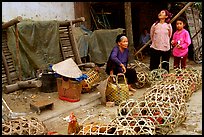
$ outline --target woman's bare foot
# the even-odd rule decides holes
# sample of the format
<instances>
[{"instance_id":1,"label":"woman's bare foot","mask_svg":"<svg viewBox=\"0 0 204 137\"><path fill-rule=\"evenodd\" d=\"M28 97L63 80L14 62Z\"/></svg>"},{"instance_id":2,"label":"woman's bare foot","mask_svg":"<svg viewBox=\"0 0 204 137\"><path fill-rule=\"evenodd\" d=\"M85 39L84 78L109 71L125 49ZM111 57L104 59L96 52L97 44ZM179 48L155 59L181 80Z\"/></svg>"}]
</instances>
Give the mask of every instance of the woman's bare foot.
<instances>
[{"instance_id":1,"label":"woman's bare foot","mask_svg":"<svg viewBox=\"0 0 204 137\"><path fill-rule=\"evenodd\" d=\"M136 92L137 90L131 87L133 86L129 85L128 84L129 90L130 91Z\"/></svg>"},{"instance_id":2,"label":"woman's bare foot","mask_svg":"<svg viewBox=\"0 0 204 137\"><path fill-rule=\"evenodd\" d=\"M129 96L133 96L134 93L130 91L129 92Z\"/></svg>"}]
</instances>

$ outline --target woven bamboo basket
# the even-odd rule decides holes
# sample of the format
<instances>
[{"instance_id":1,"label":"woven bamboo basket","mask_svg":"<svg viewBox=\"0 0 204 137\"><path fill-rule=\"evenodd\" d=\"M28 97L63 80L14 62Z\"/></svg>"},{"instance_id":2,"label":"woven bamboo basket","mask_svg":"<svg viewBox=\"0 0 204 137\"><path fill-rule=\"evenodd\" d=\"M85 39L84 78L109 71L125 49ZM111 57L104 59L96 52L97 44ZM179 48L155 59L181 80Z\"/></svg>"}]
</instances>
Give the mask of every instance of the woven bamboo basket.
<instances>
[{"instance_id":1,"label":"woven bamboo basket","mask_svg":"<svg viewBox=\"0 0 204 137\"><path fill-rule=\"evenodd\" d=\"M106 100L108 101L115 102L115 105L119 105L119 103L123 101L128 99L129 97L129 90L127 82L124 74L120 73L117 76L113 75L114 76L109 76L107 84L106 93Z\"/></svg>"},{"instance_id":2,"label":"woven bamboo basket","mask_svg":"<svg viewBox=\"0 0 204 137\"><path fill-rule=\"evenodd\" d=\"M115 131L116 127L115 129L115 125L106 125L90 124L86 124L88 125L84 125L82 129L79 131L78 135L113 135Z\"/></svg>"},{"instance_id":3,"label":"woven bamboo basket","mask_svg":"<svg viewBox=\"0 0 204 137\"><path fill-rule=\"evenodd\" d=\"M144 87L145 85L150 83L148 77L148 73L149 75L150 71L149 67L145 64L137 60L134 60L134 63L130 63L128 67L136 70L137 74L137 78L136 87L137 88L139 89Z\"/></svg>"},{"instance_id":4,"label":"woven bamboo basket","mask_svg":"<svg viewBox=\"0 0 204 137\"><path fill-rule=\"evenodd\" d=\"M202 72L193 68L187 68L185 69L179 69L175 70L175 72L177 75L185 77L186 80L187 78L190 82L191 80L192 86L196 86L195 87L194 91L196 91L201 87L202 83Z\"/></svg>"},{"instance_id":5,"label":"woven bamboo basket","mask_svg":"<svg viewBox=\"0 0 204 137\"><path fill-rule=\"evenodd\" d=\"M88 125L85 125L82 130L81 129L79 133L77 134L80 135L140 135L136 133L133 128L132 128L125 126L121 126L117 124L114 122L112 122L112 125L96 125L92 124ZM145 128L144 129L145 131Z\"/></svg>"},{"instance_id":6,"label":"woven bamboo basket","mask_svg":"<svg viewBox=\"0 0 204 137\"><path fill-rule=\"evenodd\" d=\"M147 82L147 78L145 72L144 71L140 71L138 72L137 73L137 77L136 88L138 88L139 89L144 87Z\"/></svg>"},{"instance_id":7,"label":"woven bamboo basket","mask_svg":"<svg viewBox=\"0 0 204 137\"><path fill-rule=\"evenodd\" d=\"M82 93L87 92L89 92L94 85L95 84L98 82L100 77L99 76L99 72L93 69L90 69L89 71L85 73L88 77L88 78L83 81L82 84L82 90L83 88Z\"/></svg>"},{"instance_id":8,"label":"woven bamboo basket","mask_svg":"<svg viewBox=\"0 0 204 137\"><path fill-rule=\"evenodd\" d=\"M163 76L169 73L168 72L168 71L162 68L162 64L165 63L170 63L165 61L164 61L162 62L161 62L158 68L159 69L155 69L149 72L148 76L148 80L152 86L153 85L154 85L163 80Z\"/></svg>"},{"instance_id":9,"label":"woven bamboo basket","mask_svg":"<svg viewBox=\"0 0 204 137\"><path fill-rule=\"evenodd\" d=\"M145 92L142 97L137 100L129 99L121 100L118 102L119 106L118 108L116 117L112 121L106 125L86 125L80 133L82 135L158 135L165 135L174 132L175 128L179 126L186 119L187 113L186 103L192 94L199 86L202 82L202 76L201 72L194 69L187 69L183 70L172 70L175 72L167 73L158 73L159 76L155 85L148 88ZM118 92L120 88L117 84L121 83L121 80L118 81L118 76L111 76L108 80L109 86L108 90L114 92ZM112 99L114 102L119 100L118 96ZM116 96L116 94L109 94L109 96ZM191 87L196 84L196 87ZM127 82L124 80L123 84ZM160 68L158 71L162 71ZM112 80L116 78L116 81Z\"/></svg>"},{"instance_id":10,"label":"woven bamboo basket","mask_svg":"<svg viewBox=\"0 0 204 137\"><path fill-rule=\"evenodd\" d=\"M47 130L44 124L36 118L34 117L20 117L22 118L14 119L10 120L3 123L2 124L2 135L45 135L47 134Z\"/></svg>"},{"instance_id":11,"label":"woven bamboo basket","mask_svg":"<svg viewBox=\"0 0 204 137\"><path fill-rule=\"evenodd\" d=\"M187 112L186 101L183 97L182 89L182 85L176 84L165 84L163 85L156 85L147 90L145 94L143 99L148 101L154 101L160 104L160 107L165 106L171 104L171 105L175 110L177 114L172 114L171 118L173 118L177 121L174 121L174 126L178 126L180 124L185 120L187 115L186 112ZM176 120L175 118L176 115Z\"/></svg>"},{"instance_id":12,"label":"woven bamboo basket","mask_svg":"<svg viewBox=\"0 0 204 137\"><path fill-rule=\"evenodd\" d=\"M177 76L174 74L167 74L169 75L165 77L164 80L159 83L158 82L158 86L159 84L163 85L174 84L180 85L179 86L180 89L178 89L180 94L181 96L182 94L181 98L182 98L187 102L190 98L192 94L195 89L194 83L193 85L189 80L182 76Z\"/></svg>"},{"instance_id":13,"label":"woven bamboo basket","mask_svg":"<svg viewBox=\"0 0 204 137\"><path fill-rule=\"evenodd\" d=\"M166 83L170 83L174 84L175 83L183 86L181 90L184 94L186 102L189 98L190 98L192 94L200 88L202 84L202 75L201 71L197 70L193 68L189 68L185 69L176 69L172 70L169 74L165 76L162 82L159 82L164 84Z\"/></svg>"},{"instance_id":14,"label":"woven bamboo basket","mask_svg":"<svg viewBox=\"0 0 204 137\"><path fill-rule=\"evenodd\" d=\"M126 133L130 131L131 131L132 136L133 135L154 135L156 134L155 129L154 121L153 123L150 119L144 118L142 118L130 116L119 116L117 117L111 121L111 124L116 125L119 127L121 127L120 130L122 130L126 132Z\"/></svg>"},{"instance_id":15,"label":"woven bamboo basket","mask_svg":"<svg viewBox=\"0 0 204 137\"><path fill-rule=\"evenodd\" d=\"M154 129L154 127L155 126L155 134L167 134L173 132L174 132L175 127L179 124L176 123L179 122L180 115L179 111L173 103L167 102L160 102L144 100L143 101L129 100L125 102L123 102L121 103L118 110L118 115L125 118L132 117L140 120L141 119L143 118L147 120L148 119L152 121L154 123L154 126L152 124L151 127L152 125L151 129Z\"/></svg>"}]
</instances>

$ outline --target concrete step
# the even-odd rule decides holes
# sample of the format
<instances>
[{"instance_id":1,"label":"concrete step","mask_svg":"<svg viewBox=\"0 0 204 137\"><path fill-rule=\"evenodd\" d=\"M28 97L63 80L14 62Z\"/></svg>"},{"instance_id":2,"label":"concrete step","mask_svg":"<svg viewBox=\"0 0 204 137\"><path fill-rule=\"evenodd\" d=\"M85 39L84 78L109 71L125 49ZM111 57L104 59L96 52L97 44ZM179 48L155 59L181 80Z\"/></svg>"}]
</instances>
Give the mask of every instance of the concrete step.
<instances>
[{"instance_id":1,"label":"concrete step","mask_svg":"<svg viewBox=\"0 0 204 137\"><path fill-rule=\"evenodd\" d=\"M100 101L101 95L97 92L95 91L91 93L86 93L81 95L80 100L81 101L75 102L70 102L62 100L61 100L57 98L54 100L52 101L54 102L53 109L51 110L46 110L41 112L40 115L36 114L37 113L32 113L31 116L34 116L38 118L39 120L44 122L53 118L58 117L63 114L69 114L69 112L70 112L81 107L83 107L87 105L89 105L91 106L100 104L102 102Z\"/></svg>"}]
</instances>

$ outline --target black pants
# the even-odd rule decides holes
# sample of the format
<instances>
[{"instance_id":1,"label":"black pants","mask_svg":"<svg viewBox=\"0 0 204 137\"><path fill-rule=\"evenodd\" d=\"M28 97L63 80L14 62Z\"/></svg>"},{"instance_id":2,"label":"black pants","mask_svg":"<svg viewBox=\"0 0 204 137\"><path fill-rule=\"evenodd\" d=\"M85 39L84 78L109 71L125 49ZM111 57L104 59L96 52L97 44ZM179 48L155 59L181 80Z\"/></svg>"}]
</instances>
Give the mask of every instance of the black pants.
<instances>
[{"instance_id":1,"label":"black pants","mask_svg":"<svg viewBox=\"0 0 204 137\"><path fill-rule=\"evenodd\" d=\"M126 71L125 76L127 79L127 83L130 84L135 84L137 81L137 77L136 70L134 69L127 68Z\"/></svg>"},{"instance_id":2,"label":"black pants","mask_svg":"<svg viewBox=\"0 0 204 137\"><path fill-rule=\"evenodd\" d=\"M160 62L160 57L162 57L162 61L166 61L169 62L170 57L171 53L171 50L167 51L164 51L156 50L152 48L150 48L150 70L157 69L158 69ZM162 64L162 68L167 70L169 73L169 63L163 63Z\"/></svg>"}]
</instances>

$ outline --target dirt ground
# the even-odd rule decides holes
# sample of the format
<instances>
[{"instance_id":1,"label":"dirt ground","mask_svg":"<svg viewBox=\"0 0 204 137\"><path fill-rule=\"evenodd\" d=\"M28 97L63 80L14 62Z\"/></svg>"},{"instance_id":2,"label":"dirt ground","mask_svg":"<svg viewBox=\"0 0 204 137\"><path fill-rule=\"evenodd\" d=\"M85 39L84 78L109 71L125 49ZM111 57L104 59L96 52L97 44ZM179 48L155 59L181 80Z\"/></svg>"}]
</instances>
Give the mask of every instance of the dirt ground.
<instances>
[{"instance_id":1,"label":"dirt ground","mask_svg":"<svg viewBox=\"0 0 204 137\"><path fill-rule=\"evenodd\" d=\"M202 87L198 91L194 92L190 99L187 103L187 118L175 131L172 135L202 135ZM23 112L31 114L33 113L30 109L30 108L29 104L40 100L49 99L56 99L58 95L56 92L50 93L45 93L41 92L37 89L25 89L27 90L22 90L16 91L12 93L6 94L3 93L2 96L7 103L10 108L13 112ZM97 105L89 104L89 105L81 107L73 112L76 115L77 119L80 124L95 123L105 123L109 122L115 117L117 110L118 106L112 107L106 107L105 105L101 104ZM67 134L67 122L62 119L67 116L69 115L67 114L62 114L62 115L44 123L48 131L55 131L59 133L60 134ZM141 89L137 89L137 92L130 98L136 99L142 96L146 89L145 87ZM195 64L192 60L188 60L187 64L189 65L187 66L193 67L200 70L202 69L202 64ZM148 63L148 58L143 62ZM99 92L96 90L92 92Z\"/></svg>"}]
</instances>

